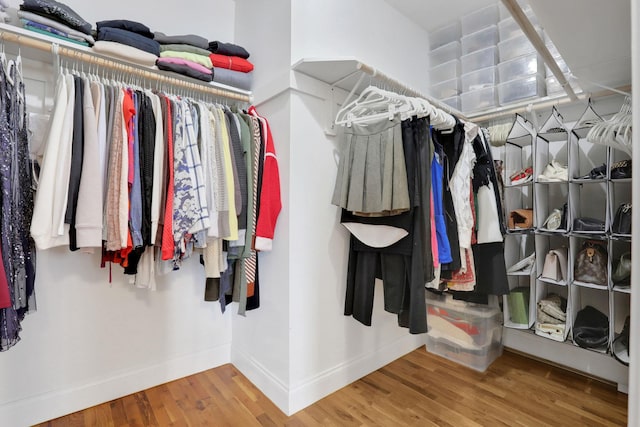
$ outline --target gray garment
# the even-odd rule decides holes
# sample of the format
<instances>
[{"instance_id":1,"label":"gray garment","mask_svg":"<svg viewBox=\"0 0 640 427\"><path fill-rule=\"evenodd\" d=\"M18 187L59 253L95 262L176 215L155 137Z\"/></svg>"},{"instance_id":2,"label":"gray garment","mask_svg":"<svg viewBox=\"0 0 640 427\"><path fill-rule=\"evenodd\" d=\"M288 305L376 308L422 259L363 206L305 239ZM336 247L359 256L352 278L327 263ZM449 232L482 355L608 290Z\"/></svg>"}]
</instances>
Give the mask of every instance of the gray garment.
<instances>
[{"instance_id":1,"label":"gray garment","mask_svg":"<svg viewBox=\"0 0 640 427\"><path fill-rule=\"evenodd\" d=\"M186 44L198 47L204 49L208 49L208 40L200 36L191 34L185 35L181 35L169 36L161 32L154 32L154 40L161 44Z\"/></svg>"},{"instance_id":2,"label":"gray garment","mask_svg":"<svg viewBox=\"0 0 640 427\"><path fill-rule=\"evenodd\" d=\"M343 150L341 154L332 204L353 212L384 215L395 214L409 210L410 204L407 181L407 174L402 139L401 121L397 117L392 120L384 118L375 123L359 124L355 123L350 127L346 127L342 138Z\"/></svg>"},{"instance_id":3,"label":"gray garment","mask_svg":"<svg viewBox=\"0 0 640 427\"><path fill-rule=\"evenodd\" d=\"M31 21L45 25L66 33L71 36L74 36L75 39L80 38L84 39L86 41L91 45L95 44L95 40L90 34L86 34L80 31L74 29L66 25L54 20L38 14L27 11L19 10L17 13L19 17Z\"/></svg>"},{"instance_id":4,"label":"gray garment","mask_svg":"<svg viewBox=\"0 0 640 427\"><path fill-rule=\"evenodd\" d=\"M214 67L213 77L213 81L217 83L223 84L245 90L251 90L253 81L253 72L246 73L233 70L223 69L225 68Z\"/></svg>"},{"instance_id":5,"label":"gray garment","mask_svg":"<svg viewBox=\"0 0 640 427\"><path fill-rule=\"evenodd\" d=\"M235 204L241 207L235 211L238 216L238 229L247 229L247 206L248 188L246 158L247 153L244 148L241 138L241 132L239 122L237 116L229 110L224 112L229 121L230 125L230 133L232 145L238 178L238 183L240 194L240 203Z\"/></svg>"},{"instance_id":6,"label":"gray garment","mask_svg":"<svg viewBox=\"0 0 640 427\"><path fill-rule=\"evenodd\" d=\"M184 52L196 54L205 56L210 57L208 56L212 53L207 50L199 47L187 44L160 44L160 52L169 51Z\"/></svg>"}]
</instances>

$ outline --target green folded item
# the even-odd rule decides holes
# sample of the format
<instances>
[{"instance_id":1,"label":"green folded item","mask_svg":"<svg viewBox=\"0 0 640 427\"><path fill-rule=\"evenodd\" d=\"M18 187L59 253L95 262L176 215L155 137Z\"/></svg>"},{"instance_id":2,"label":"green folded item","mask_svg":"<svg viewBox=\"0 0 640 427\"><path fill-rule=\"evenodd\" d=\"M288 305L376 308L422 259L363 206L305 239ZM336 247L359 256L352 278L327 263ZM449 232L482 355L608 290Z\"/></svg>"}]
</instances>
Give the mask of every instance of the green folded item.
<instances>
[{"instance_id":1,"label":"green folded item","mask_svg":"<svg viewBox=\"0 0 640 427\"><path fill-rule=\"evenodd\" d=\"M529 295L530 289L527 287L522 287L511 290L507 297L507 302L509 306L510 319L513 323L520 324L528 324L529 318Z\"/></svg>"}]
</instances>

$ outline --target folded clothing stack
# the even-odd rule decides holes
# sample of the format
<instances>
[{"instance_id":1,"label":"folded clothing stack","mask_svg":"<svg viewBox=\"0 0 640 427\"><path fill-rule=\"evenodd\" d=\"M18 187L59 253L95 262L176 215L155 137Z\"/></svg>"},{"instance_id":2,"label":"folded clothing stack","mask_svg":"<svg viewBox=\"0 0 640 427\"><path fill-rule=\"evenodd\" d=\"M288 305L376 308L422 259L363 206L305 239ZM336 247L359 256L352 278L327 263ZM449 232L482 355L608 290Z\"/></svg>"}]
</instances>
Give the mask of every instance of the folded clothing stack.
<instances>
[{"instance_id":1,"label":"folded clothing stack","mask_svg":"<svg viewBox=\"0 0 640 427\"><path fill-rule=\"evenodd\" d=\"M97 22L98 40L93 48L97 52L118 57L137 64L145 66L153 67L160 53L160 45L153 38L153 34L149 28L145 25L134 21L124 20L110 20Z\"/></svg>"},{"instance_id":2,"label":"folded clothing stack","mask_svg":"<svg viewBox=\"0 0 640 427\"><path fill-rule=\"evenodd\" d=\"M25 0L18 11L18 15L26 29L70 42L86 46L94 45L95 41L91 34L91 25L69 7L54 0Z\"/></svg>"},{"instance_id":3,"label":"folded clothing stack","mask_svg":"<svg viewBox=\"0 0 640 427\"><path fill-rule=\"evenodd\" d=\"M213 41L208 44L209 56L212 62L214 70L213 77L213 81L246 90L251 90L253 77L252 73L254 66L248 59L250 55L244 47L230 43L226 43L218 41Z\"/></svg>"},{"instance_id":4,"label":"folded clothing stack","mask_svg":"<svg viewBox=\"0 0 640 427\"><path fill-rule=\"evenodd\" d=\"M209 57L208 42L205 38L195 35L183 35L169 36L160 32L156 32L153 37L160 45L160 57L156 63L159 69L173 72L195 78L203 81L210 82L213 80L213 66Z\"/></svg>"},{"instance_id":5,"label":"folded clothing stack","mask_svg":"<svg viewBox=\"0 0 640 427\"><path fill-rule=\"evenodd\" d=\"M8 23L11 21L11 17L7 14L6 10L10 7L9 2L6 0L0 0L0 20L5 22Z\"/></svg>"}]
</instances>

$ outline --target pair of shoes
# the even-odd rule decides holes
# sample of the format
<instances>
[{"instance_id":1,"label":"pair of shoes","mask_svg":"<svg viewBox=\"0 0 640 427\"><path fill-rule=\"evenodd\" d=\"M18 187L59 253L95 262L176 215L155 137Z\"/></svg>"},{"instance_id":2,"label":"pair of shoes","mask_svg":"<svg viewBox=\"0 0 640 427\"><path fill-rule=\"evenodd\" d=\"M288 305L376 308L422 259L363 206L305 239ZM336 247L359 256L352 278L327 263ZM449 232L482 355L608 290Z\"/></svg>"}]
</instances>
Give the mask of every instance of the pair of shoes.
<instances>
[{"instance_id":1,"label":"pair of shoes","mask_svg":"<svg viewBox=\"0 0 640 427\"><path fill-rule=\"evenodd\" d=\"M632 173L631 169L632 165L632 161L630 160L624 160L614 163L611 168L611 179L623 179L632 177Z\"/></svg>"},{"instance_id":2,"label":"pair of shoes","mask_svg":"<svg viewBox=\"0 0 640 427\"><path fill-rule=\"evenodd\" d=\"M519 261L508 269L508 273L513 273L517 272L522 271L532 266L535 261L535 252L520 261Z\"/></svg>"},{"instance_id":3,"label":"pair of shoes","mask_svg":"<svg viewBox=\"0 0 640 427\"><path fill-rule=\"evenodd\" d=\"M526 168L519 171L515 173L510 176L510 181L511 185L516 185L523 184L532 180L533 178L533 168L530 166Z\"/></svg>"},{"instance_id":4,"label":"pair of shoes","mask_svg":"<svg viewBox=\"0 0 640 427\"><path fill-rule=\"evenodd\" d=\"M568 181L568 171L567 167L562 165L553 159L546 167L542 174L538 176L538 182L559 182Z\"/></svg>"},{"instance_id":5,"label":"pair of shoes","mask_svg":"<svg viewBox=\"0 0 640 427\"><path fill-rule=\"evenodd\" d=\"M606 165L603 163L601 166L594 168L587 174L579 177L575 177L575 179L591 179L593 180L598 179L602 179L606 178Z\"/></svg>"}]
</instances>

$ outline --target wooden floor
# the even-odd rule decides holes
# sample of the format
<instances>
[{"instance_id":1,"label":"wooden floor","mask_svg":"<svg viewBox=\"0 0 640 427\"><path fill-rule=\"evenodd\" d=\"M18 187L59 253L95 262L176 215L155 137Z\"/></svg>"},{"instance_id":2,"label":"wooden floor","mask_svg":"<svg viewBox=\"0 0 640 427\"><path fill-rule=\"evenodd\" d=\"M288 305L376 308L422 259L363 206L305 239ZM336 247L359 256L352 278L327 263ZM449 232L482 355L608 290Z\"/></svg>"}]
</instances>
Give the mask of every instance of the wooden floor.
<instances>
[{"instance_id":1,"label":"wooden floor","mask_svg":"<svg viewBox=\"0 0 640 427\"><path fill-rule=\"evenodd\" d=\"M290 417L285 416L233 366L227 365L141 392L42 424L46 426L331 426L553 426L591 426L626 425L627 396L611 386L507 351L484 373L478 373L428 353L421 348L327 397Z\"/></svg>"}]
</instances>

